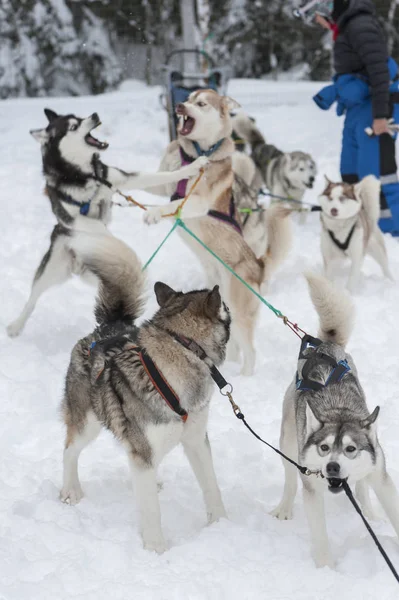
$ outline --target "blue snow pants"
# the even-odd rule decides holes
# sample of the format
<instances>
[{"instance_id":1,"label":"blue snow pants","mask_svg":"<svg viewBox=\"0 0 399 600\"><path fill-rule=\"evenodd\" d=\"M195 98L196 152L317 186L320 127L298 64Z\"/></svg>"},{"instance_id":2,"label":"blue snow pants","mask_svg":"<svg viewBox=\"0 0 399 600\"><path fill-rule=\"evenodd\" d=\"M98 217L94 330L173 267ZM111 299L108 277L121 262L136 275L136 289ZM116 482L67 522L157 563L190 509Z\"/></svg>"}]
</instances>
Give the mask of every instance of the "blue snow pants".
<instances>
[{"instance_id":1,"label":"blue snow pants","mask_svg":"<svg viewBox=\"0 0 399 600\"><path fill-rule=\"evenodd\" d=\"M382 231L391 233L393 235L399 235L399 185L395 152L395 141L390 134L383 134L379 136L369 137L364 131L366 127L370 127L373 121L371 99L369 98L361 103L346 109L346 113L343 133L341 159L340 167L342 180L349 183L354 183L366 176L372 174L379 178L381 182L381 217L379 224ZM397 104L393 104L392 112L395 122L399 122L399 108Z\"/></svg>"}]
</instances>

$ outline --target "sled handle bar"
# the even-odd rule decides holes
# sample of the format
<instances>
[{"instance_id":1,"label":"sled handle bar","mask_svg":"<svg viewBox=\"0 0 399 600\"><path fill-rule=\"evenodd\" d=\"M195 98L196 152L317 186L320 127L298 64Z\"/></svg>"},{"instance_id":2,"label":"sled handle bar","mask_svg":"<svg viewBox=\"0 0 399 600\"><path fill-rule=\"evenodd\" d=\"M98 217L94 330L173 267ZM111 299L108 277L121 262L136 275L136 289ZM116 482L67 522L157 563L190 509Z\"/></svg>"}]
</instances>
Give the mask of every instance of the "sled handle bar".
<instances>
[{"instance_id":1,"label":"sled handle bar","mask_svg":"<svg viewBox=\"0 0 399 600\"><path fill-rule=\"evenodd\" d=\"M188 54L194 54L202 56L207 60L211 68L215 68L216 64L213 58L206 52L202 50L194 49L179 49L173 51L167 55L166 60L166 65L168 65L173 56L177 55Z\"/></svg>"}]
</instances>

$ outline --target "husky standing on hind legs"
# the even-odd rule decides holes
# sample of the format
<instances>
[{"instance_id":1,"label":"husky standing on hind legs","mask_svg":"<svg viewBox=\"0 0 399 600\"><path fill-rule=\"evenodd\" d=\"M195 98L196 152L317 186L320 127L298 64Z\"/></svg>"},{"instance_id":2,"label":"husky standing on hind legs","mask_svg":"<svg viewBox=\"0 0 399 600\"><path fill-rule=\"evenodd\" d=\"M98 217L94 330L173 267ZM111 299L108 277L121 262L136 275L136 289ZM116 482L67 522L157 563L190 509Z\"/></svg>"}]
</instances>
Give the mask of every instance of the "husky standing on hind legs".
<instances>
[{"instance_id":1,"label":"husky standing on hind legs","mask_svg":"<svg viewBox=\"0 0 399 600\"><path fill-rule=\"evenodd\" d=\"M368 484L372 487L399 537L399 495L393 482L386 470L384 454L378 439L375 425L379 412L379 407L369 412L353 359L344 349L353 327L353 306L349 297L341 291L336 290L329 281L320 276L308 274L307 278L312 300L320 319L319 339L305 336L302 343L296 378L287 390L284 401L280 443L280 450L289 457L298 458L300 464L312 470L321 471L324 478L302 475L304 504L309 526L313 557L318 567L333 566L333 561L329 547L324 508L324 492L338 493L342 491L342 480L347 480L350 485L355 484L360 503L368 516L372 516L372 509L368 493ZM283 497L273 514L280 519L291 519L293 506L297 488L297 468L284 460L285 482Z\"/></svg>"},{"instance_id":2,"label":"husky standing on hind legs","mask_svg":"<svg viewBox=\"0 0 399 600\"><path fill-rule=\"evenodd\" d=\"M78 476L78 459L83 448L96 438L102 427L109 429L125 448L130 462L139 512L141 533L145 549L161 552L167 548L162 531L156 476L157 468L165 455L181 442L188 459L202 490L209 522L213 522L226 515L214 470L207 432L209 404L213 389L210 369L223 363L230 330L230 316L217 288L186 293L177 292L160 282L154 285L159 308L156 314L139 328L134 323L143 311L144 274L136 253L111 235L95 236L76 231L68 241L69 247L87 269L95 273L100 281L99 294L95 309L97 327L94 332L79 341L73 349L66 379L63 413L67 430L64 457L64 476L60 499L74 505L83 495Z\"/></svg>"},{"instance_id":3,"label":"husky standing on hind legs","mask_svg":"<svg viewBox=\"0 0 399 600\"><path fill-rule=\"evenodd\" d=\"M97 140L90 132L101 124L97 112L87 118L82 119L71 114L63 116L45 108L45 113L49 122L46 128L31 131L32 136L40 142L42 151L43 171L46 181L46 188L54 214L58 222L51 235L50 248L43 257L35 275L30 296L20 316L7 327L8 334L12 337L20 334L33 310L39 297L50 287L64 282L73 274L84 275L84 270L68 247L67 242L70 229L81 229L94 232L102 232L111 219L112 196L116 188L121 187L128 189L146 189L154 185L175 182L182 178L195 175L208 161L203 157L173 173L128 173L120 169L108 166L101 162L98 152L108 148L108 144Z\"/></svg>"},{"instance_id":4,"label":"husky standing on hind legs","mask_svg":"<svg viewBox=\"0 0 399 600\"><path fill-rule=\"evenodd\" d=\"M191 93L187 101L176 106L176 112L179 117L178 138L169 145L161 163L161 169L173 171L203 155L207 156L209 161L206 171L184 205L182 216L188 226L204 244L258 292L265 290L272 274L284 259L289 249L290 239L281 233L285 229L289 211L280 207L274 207L267 213L270 236L262 254L258 258L242 236L240 216L237 211L233 191L234 176L232 166L232 158L235 148L231 137L232 129L230 112L237 104L233 99L223 96L212 90L199 90ZM184 239L200 260L211 285L220 284L222 293L232 313L232 338L229 350L229 358L234 359L242 352L242 375L249 375L253 373L255 362L254 338L257 316L260 305L258 298L200 245L185 232L181 231ZM163 216L170 216L181 204L186 191L194 182L179 182L179 186L161 186L149 190L154 193L173 196L169 204L148 210L143 217L148 224L158 223Z\"/></svg>"}]
</instances>

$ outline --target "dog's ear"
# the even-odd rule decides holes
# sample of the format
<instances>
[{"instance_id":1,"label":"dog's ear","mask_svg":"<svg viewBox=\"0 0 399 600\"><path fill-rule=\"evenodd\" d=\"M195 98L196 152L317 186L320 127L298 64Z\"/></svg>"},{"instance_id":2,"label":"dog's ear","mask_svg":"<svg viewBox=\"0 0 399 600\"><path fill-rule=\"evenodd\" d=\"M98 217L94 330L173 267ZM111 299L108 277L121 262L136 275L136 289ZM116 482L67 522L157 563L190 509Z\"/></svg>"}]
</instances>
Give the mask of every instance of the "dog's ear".
<instances>
[{"instance_id":1,"label":"dog's ear","mask_svg":"<svg viewBox=\"0 0 399 600\"><path fill-rule=\"evenodd\" d=\"M316 431L320 429L323 425L318 419L310 406L308 402L306 404L306 425L307 435L309 436Z\"/></svg>"},{"instance_id":2,"label":"dog's ear","mask_svg":"<svg viewBox=\"0 0 399 600\"><path fill-rule=\"evenodd\" d=\"M360 424L363 429L370 429L377 419L380 411L380 407L378 405L374 410L367 418L363 420Z\"/></svg>"},{"instance_id":3,"label":"dog's ear","mask_svg":"<svg viewBox=\"0 0 399 600\"><path fill-rule=\"evenodd\" d=\"M46 108L45 107L44 112L49 122L50 123L55 120L58 116L56 112L50 109Z\"/></svg>"},{"instance_id":4,"label":"dog's ear","mask_svg":"<svg viewBox=\"0 0 399 600\"><path fill-rule=\"evenodd\" d=\"M217 284L213 289L208 295L205 301L204 311L206 315L211 318L215 318L219 313L221 306L221 297L219 291L219 287Z\"/></svg>"},{"instance_id":5,"label":"dog's ear","mask_svg":"<svg viewBox=\"0 0 399 600\"><path fill-rule=\"evenodd\" d=\"M222 99L221 104L222 108L222 112L227 113L229 113L237 109L241 108L241 106L237 101L232 98L228 96L223 96Z\"/></svg>"},{"instance_id":6,"label":"dog's ear","mask_svg":"<svg viewBox=\"0 0 399 600\"><path fill-rule=\"evenodd\" d=\"M177 293L173 289L166 284L162 282L156 282L154 286L154 290L156 297L158 303L161 308Z\"/></svg>"},{"instance_id":7,"label":"dog's ear","mask_svg":"<svg viewBox=\"0 0 399 600\"><path fill-rule=\"evenodd\" d=\"M38 129L34 130L30 130L30 133L35 140L37 140L42 146L48 139L48 134L46 130L47 129Z\"/></svg>"},{"instance_id":8,"label":"dog's ear","mask_svg":"<svg viewBox=\"0 0 399 600\"><path fill-rule=\"evenodd\" d=\"M325 173L324 176L327 186L328 185L333 183Z\"/></svg>"}]
</instances>

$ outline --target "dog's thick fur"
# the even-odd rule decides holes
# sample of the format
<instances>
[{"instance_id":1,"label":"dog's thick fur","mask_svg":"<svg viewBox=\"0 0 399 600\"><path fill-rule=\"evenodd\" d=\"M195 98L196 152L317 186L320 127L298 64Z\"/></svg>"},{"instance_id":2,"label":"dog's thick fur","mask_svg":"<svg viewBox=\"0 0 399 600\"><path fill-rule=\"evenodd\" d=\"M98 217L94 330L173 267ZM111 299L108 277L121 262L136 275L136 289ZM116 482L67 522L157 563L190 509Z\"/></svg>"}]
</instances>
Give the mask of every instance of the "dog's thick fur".
<instances>
[{"instance_id":1,"label":"dog's thick fur","mask_svg":"<svg viewBox=\"0 0 399 600\"><path fill-rule=\"evenodd\" d=\"M82 119L70 114L65 116L59 115L48 109L44 110L49 122L47 128L31 131L32 136L41 143L43 168L47 191L54 214L58 222L51 235L50 247L42 259L36 271L30 296L21 314L8 328L9 336L18 336L33 311L39 296L52 286L64 282L73 274L84 275L84 270L68 248L68 231L74 229L92 230L103 229L103 224L109 224L111 217L112 195L118 187L130 189L145 189L157 183L164 184L177 181L183 177L194 175L207 161L203 158L175 173L127 173L114 167L110 167L101 162L97 150L105 150L109 144L97 141L90 132L100 124L99 116L95 113L88 118ZM85 203L90 207L86 216L81 216L79 206ZM65 201L65 197L69 197L76 205Z\"/></svg>"},{"instance_id":2,"label":"dog's thick fur","mask_svg":"<svg viewBox=\"0 0 399 600\"><path fill-rule=\"evenodd\" d=\"M322 210L321 215L322 230L321 235L321 249L323 257L326 276L331 279L334 273L334 262L349 258L351 262L351 270L347 285L349 291L354 292L358 288L363 261L366 254L370 254L380 266L385 276L392 279L388 264L388 258L385 245L384 237L378 226L380 194L380 182L371 174L358 183L353 185L345 183L334 183L327 179L325 190L319 199ZM348 240L353 228L354 228L347 250L343 250L332 240L331 233L342 245Z\"/></svg>"},{"instance_id":3,"label":"dog's thick fur","mask_svg":"<svg viewBox=\"0 0 399 600\"><path fill-rule=\"evenodd\" d=\"M232 194L233 179L232 160L234 144L231 138L232 128L229 111L237 104L230 98L221 96L212 90L192 92L187 102L177 107L180 115L178 130L178 140L170 144L160 166L161 170L175 170L181 165L180 146L189 157L198 156L193 142L198 142L202 150L207 150L221 140L221 145L210 157L204 175L184 206L183 217L195 234L245 280L258 291L266 285L272 273L286 254L286 236L279 232L284 228L284 220L287 216L287 211L275 206L268 214L269 242L262 255L258 258L239 233L230 226L207 215L210 209L228 213ZM255 357L253 341L256 318L259 307L259 300L205 250L185 233L184 238L202 262L211 285L220 283L223 295L230 307L232 314L232 337L230 358L237 359L240 348L243 352L244 364L241 372L248 375L253 372ZM181 200L176 200L165 206L149 210L144 216L146 223L157 223L162 216L172 213L181 204ZM170 196L174 191L173 187L162 186L149 191ZM188 189L194 182L190 179ZM190 131L186 130L188 121Z\"/></svg>"},{"instance_id":4,"label":"dog's thick fur","mask_svg":"<svg viewBox=\"0 0 399 600\"><path fill-rule=\"evenodd\" d=\"M308 273L307 278L312 300L320 319L319 337L323 342L316 351L332 357L337 361L346 360L351 368L340 382L330 384L318 391L297 391L295 378L286 393L284 401L280 448L286 455L298 459L299 463L313 470L321 470L325 479L302 475L305 508L309 524L313 555L317 566L333 565L330 552L325 519L323 498L325 491L342 491L335 484L346 478L350 485L356 484L356 491L365 512L371 519L373 515L367 484L371 485L398 535L399 531L399 495L386 469L383 451L378 440L375 425L379 410L378 406L370 415L353 359L344 349L352 330L354 309L349 296L338 290L325 278ZM291 519L297 484L297 469L284 460L285 484L282 501L273 514L280 519ZM333 368L325 362L316 362L309 372L309 378L324 384ZM298 374L300 378L305 360L301 358L298 363Z\"/></svg>"},{"instance_id":5,"label":"dog's thick fur","mask_svg":"<svg viewBox=\"0 0 399 600\"><path fill-rule=\"evenodd\" d=\"M309 154L300 151L284 152L273 145L267 144L264 137L253 120L244 113L240 112L232 117L234 131L251 146L251 157L257 169L252 180L255 187L259 190L259 182L263 183L271 193L281 197L301 201L307 189L312 188L317 174L317 168L314 160ZM241 161L237 155L233 164L235 172L246 180L244 173L249 171L250 167L243 162L249 159L242 154Z\"/></svg>"},{"instance_id":6,"label":"dog's thick fur","mask_svg":"<svg viewBox=\"0 0 399 600\"><path fill-rule=\"evenodd\" d=\"M78 476L78 459L82 449L98 435L102 427L109 429L126 449L131 467L140 516L140 527L145 548L161 552L167 549L161 527L160 510L157 491L156 470L166 453L181 442L203 492L209 523L226 515L215 475L207 432L208 411L213 385L210 375L210 366L223 363L230 327L230 317L217 288L186 293L176 292L163 283L156 283L155 291L160 308L151 320L137 328L135 322L143 307L144 278L141 265L135 253L124 244L109 234L97 235L75 232L69 237L68 246L86 268L94 272L101 282L95 312L97 327L94 332L79 341L73 349L66 379L65 393L62 408L67 431L64 455L64 477L60 497L65 502L74 504L82 498L82 491ZM136 345L143 347L179 398L181 405L189 415L186 423L170 408L154 387L137 354L131 348ZM178 334L195 340L204 350L208 358L202 360L175 340L170 333Z\"/></svg>"}]
</instances>

